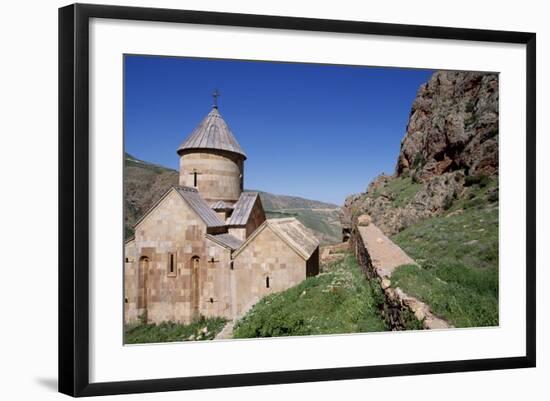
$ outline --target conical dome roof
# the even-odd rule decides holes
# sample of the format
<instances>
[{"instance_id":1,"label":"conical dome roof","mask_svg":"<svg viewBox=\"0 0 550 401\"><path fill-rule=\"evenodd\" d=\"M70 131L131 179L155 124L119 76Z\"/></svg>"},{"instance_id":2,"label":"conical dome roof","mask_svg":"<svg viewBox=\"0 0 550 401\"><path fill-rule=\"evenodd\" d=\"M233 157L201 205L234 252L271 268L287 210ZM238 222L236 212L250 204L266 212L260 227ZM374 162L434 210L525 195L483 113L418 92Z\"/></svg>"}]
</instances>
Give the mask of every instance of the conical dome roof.
<instances>
[{"instance_id":1,"label":"conical dome roof","mask_svg":"<svg viewBox=\"0 0 550 401\"><path fill-rule=\"evenodd\" d=\"M210 149L221 150L232 152L242 155L246 160L246 155L240 146L226 123L218 111L217 107L214 107L183 143L178 148L177 153L181 155L188 150Z\"/></svg>"}]
</instances>

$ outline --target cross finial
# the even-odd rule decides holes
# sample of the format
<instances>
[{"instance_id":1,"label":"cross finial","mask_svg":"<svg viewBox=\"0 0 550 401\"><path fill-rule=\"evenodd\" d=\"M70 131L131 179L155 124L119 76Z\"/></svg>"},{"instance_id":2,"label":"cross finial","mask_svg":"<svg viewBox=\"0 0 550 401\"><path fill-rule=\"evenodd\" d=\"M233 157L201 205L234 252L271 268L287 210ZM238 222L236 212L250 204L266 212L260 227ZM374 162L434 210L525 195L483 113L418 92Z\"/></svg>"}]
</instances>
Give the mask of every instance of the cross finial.
<instances>
[{"instance_id":1,"label":"cross finial","mask_svg":"<svg viewBox=\"0 0 550 401\"><path fill-rule=\"evenodd\" d=\"M213 108L218 108L218 103L217 99L220 95L221 96L218 90L219 89L215 89L215 90L212 95L214 100L213 104Z\"/></svg>"}]
</instances>

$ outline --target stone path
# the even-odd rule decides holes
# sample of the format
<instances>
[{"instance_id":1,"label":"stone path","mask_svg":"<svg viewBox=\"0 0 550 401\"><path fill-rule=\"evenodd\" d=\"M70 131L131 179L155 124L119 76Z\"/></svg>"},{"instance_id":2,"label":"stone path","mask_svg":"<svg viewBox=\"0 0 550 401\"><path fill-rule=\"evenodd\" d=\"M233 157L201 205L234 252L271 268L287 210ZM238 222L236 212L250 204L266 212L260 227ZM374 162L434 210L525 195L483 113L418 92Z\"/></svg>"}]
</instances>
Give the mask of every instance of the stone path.
<instances>
[{"instance_id":1,"label":"stone path","mask_svg":"<svg viewBox=\"0 0 550 401\"><path fill-rule=\"evenodd\" d=\"M388 298L398 301L412 311L418 320L422 321L423 325L426 329L441 329L454 327L451 324L431 313L429 306L421 301L407 294L400 288L391 288L391 276L394 270L399 266L406 264L418 264L410 257L397 245L386 236L383 233L375 224L370 224L357 227L366 250L370 256L372 264L380 280L382 288Z\"/></svg>"},{"instance_id":2,"label":"stone path","mask_svg":"<svg viewBox=\"0 0 550 401\"><path fill-rule=\"evenodd\" d=\"M214 339L216 340L225 339L229 339L233 338L233 332L234 326L236 322L235 320L228 322L220 332L216 335Z\"/></svg>"},{"instance_id":3,"label":"stone path","mask_svg":"<svg viewBox=\"0 0 550 401\"><path fill-rule=\"evenodd\" d=\"M257 298L252 300L246 305L241 313L231 321L227 323L221 331L216 335L215 340L222 339L233 339L233 332L236 322L244 316L261 298Z\"/></svg>"}]
</instances>

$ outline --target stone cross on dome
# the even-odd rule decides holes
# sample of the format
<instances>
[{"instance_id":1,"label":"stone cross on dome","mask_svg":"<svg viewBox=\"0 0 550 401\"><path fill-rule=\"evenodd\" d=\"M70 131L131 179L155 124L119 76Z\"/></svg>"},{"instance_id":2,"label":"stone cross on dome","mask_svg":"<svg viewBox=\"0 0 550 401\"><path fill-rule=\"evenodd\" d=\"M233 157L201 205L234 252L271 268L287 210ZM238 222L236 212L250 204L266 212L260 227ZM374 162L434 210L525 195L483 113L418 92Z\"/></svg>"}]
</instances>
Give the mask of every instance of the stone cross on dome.
<instances>
[{"instance_id":1,"label":"stone cross on dome","mask_svg":"<svg viewBox=\"0 0 550 401\"><path fill-rule=\"evenodd\" d=\"M217 109L218 107L218 100L217 98L222 95L219 92L216 88L212 95L214 100L213 103L213 108Z\"/></svg>"}]
</instances>

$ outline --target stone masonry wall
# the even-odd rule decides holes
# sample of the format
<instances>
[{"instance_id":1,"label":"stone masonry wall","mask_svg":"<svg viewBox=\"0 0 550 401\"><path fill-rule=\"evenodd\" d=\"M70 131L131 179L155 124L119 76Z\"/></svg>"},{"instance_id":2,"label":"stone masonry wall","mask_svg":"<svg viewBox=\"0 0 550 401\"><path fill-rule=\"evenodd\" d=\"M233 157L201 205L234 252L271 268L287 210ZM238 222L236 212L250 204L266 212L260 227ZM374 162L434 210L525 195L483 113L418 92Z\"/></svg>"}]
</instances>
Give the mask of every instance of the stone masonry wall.
<instances>
[{"instance_id":1,"label":"stone masonry wall","mask_svg":"<svg viewBox=\"0 0 550 401\"><path fill-rule=\"evenodd\" d=\"M407 294L399 288L391 288L391 274L399 266L406 264L417 264L404 251L383 234L381 230L372 223L369 215L362 215L353 222L350 237L351 245L362 271L370 281L378 284L383 292L385 301L381 312L386 322L392 330L402 330L407 328L407 322L410 318L417 319L425 329L440 329L452 327L449 323L435 316L430 310L429 306L417 299Z\"/></svg>"},{"instance_id":2,"label":"stone masonry wall","mask_svg":"<svg viewBox=\"0 0 550 401\"><path fill-rule=\"evenodd\" d=\"M241 316L255 303L265 296L275 292L279 292L298 284L306 278L307 267L306 262L267 226L254 240L234 257L234 278L232 292L234 299L233 305L235 317ZM315 252L313 256L318 256Z\"/></svg>"},{"instance_id":3,"label":"stone masonry wall","mask_svg":"<svg viewBox=\"0 0 550 401\"><path fill-rule=\"evenodd\" d=\"M125 264L125 323L137 322L139 316L146 317L149 322L158 323L165 321L188 323L198 315L231 317L230 296L225 289L229 287L230 279L230 250L210 241L205 240L206 228L204 223L174 190L141 222L137 225L135 240L128 242L125 247L125 257L129 259ZM174 271L170 272L171 259Z\"/></svg>"},{"instance_id":4,"label":"stone masonry wall","mask_svg":"<svg viewBox=\"0 0 550 401\"><path fill-rule=\"evenodd\" d=\"M179 182L180 186L196 187L204 199L209 202L221 200L231 202L237 201L243 189L244 162L242 156L235 155L228 152L209 150L206 152L196 152L183 154L180 159L180 173ZM194 172L198 173L197 174L196 186Z\"/></svg>"}]
</instances>

